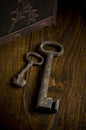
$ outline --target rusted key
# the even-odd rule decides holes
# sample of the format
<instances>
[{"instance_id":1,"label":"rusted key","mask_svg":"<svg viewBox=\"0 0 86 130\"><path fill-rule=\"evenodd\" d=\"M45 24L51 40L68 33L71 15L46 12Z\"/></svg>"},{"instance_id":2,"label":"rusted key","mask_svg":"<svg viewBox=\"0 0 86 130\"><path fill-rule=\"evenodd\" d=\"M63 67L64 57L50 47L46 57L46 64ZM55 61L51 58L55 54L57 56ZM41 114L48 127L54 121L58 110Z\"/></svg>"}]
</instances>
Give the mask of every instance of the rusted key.
<instances>
[{"instance_id":1,"label":"rusted key","mask_svg":"<svg viewBox=\"0 0 86 130\"><path fill-rule=\"evenodd\" d=\"M28 69L32 66L37 65L41 65L42 64L44 60L42 56L35 52L29 52L28 54L27 52L26 59L28 62L27 66L15 77L13 78L13 82L17 87L21 87L25 86L26 82L25 78L24 80L23 77L24 75ZM38 59L37 61L34 60L29 57L32 57Z\"/></svg>"},{"instance_id":2,"label":"rusted key","mask_svg":"<svg viewBox=\"0 0 86 130\"><path fill-rule=\"evenodd\" d=\"M37 105L37 109L39 110L39 109L43 111L44 109L44 113L47 109L48 112L53 113L57 111L59 106L59 100L55 101L52 101L54 100L50 97L47 97L48 89L49 79L50 77L51 67L54 55L55 56L61 56L64 51L63 47L59 44L60 43L50 41L47 41L43 42L40 46L41 51L45 54L46 54L47 57L46 58L45 69L44 70L43 77L41 83L41 85L39 93ZM45 48L48 46L50 46L55 48L56 50L57 51L46 50Z\"/></svg>"}]
</instances>

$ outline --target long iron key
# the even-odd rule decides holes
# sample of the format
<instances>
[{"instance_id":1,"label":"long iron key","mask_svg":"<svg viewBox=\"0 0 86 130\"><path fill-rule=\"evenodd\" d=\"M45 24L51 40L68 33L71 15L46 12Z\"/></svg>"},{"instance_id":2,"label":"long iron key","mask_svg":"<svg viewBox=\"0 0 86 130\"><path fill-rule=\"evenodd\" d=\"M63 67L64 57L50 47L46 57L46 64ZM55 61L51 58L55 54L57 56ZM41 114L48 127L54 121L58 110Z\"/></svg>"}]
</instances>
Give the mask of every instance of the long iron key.
<instances>
[{"instance_id":1,"label":"long iron key","mask_svg":"<svg viewBox=\"0 0 86 130\"><path fill-rule=\"evenodd\" d=\"M16 87L21 87L25 86L26 82L25 78L24 80L23 77L24 75L29 68L34 65L41 65L42 64L44 60L42 56L35 52L29 52L28 54L27 52L26 59L28 62L27 66L25 66L25 68L18 74L16 74L18 75L14 77L13 80L14 85L18 86ZM34 60L29 57L32 57L38 59L37 61Z\"/></svg>"},{"instance_id":2,"label":"long iron key","mask_svg":"<svg viewBox=\"0 0 86 130\"><path fill-rule=\"evenodd\" d=\"M40 46L40 48L43 53L47 55L45 66L45 67L42 80L41 83L41 85L38 98L37 107L38 110L42 110L43 111L44 109L44 113L47 109L47 112L53 113L57 111L59 106L59 100L55 101L52 101L54 100L50 97L47 97L48 89L49 80L50 76L51 68L54 55L55 56L61 56L64 51L63 47L59 44L60 43L50 41L47 41L43 42ZM57 51L53 51L44 49L44 47L47 47L45 46L50 46L55 48L56 50Z\"/></svg>"}]
</instances>

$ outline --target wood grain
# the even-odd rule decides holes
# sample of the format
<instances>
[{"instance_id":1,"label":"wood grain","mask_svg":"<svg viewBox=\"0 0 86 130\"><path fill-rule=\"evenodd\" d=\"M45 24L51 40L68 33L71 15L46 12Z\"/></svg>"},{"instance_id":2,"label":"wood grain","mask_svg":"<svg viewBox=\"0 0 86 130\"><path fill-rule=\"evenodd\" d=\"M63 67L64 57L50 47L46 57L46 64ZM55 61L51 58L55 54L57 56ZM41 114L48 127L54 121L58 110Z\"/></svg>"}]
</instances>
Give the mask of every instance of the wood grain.
<instances>
[{"instance_id":1,"label":"wood grain","mask_svg":"<svg viewBox=\"0 0 86 130\"><path fill-rule=\"evenodd\" d=\"M86 22L83 16L79 10L67 10L58 10L57 22L56 25L52 25L51 27L47 27L38 31L23 37L20 39L6 45L0 46L0 130L6 129L11 130L48 130L86 130L86 74ZM13 76L17 74L22 67L26 64L25 58L25 54L30 51L35 51L39 53L38 48L41 42L46 40L50 40L59 42L60 44L64 46L64 54L60 57L54 58L52 67L52 71L50 79L48 95L56 99L60 99L60 105L58 113L54 115L45 114L39 113L35 111L35 107L38 93L40 86L40 82L42 75L44 65L37 67L33 67L26 73L25 78L27 81L27 85L23 88L16 89L11 83Z\"/></svg>"}]
</instances>

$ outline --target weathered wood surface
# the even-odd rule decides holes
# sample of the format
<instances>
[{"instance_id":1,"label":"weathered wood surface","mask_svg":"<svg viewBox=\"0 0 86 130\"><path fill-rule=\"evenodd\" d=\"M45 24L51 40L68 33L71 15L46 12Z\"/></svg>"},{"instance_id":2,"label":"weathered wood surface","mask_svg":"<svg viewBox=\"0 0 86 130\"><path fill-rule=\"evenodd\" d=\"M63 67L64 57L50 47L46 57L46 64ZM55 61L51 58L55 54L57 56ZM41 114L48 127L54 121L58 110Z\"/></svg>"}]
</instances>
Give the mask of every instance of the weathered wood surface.
<instances>
[{"instance_id":1,"label":"weathered wood surface","mask_svg":"<svg viewBox=\"0 0 86 130\"><path fill-rule=\"evenodd\" d=\"M6 45L0 46L0 129L17 130L86 130L86 23L83 16L79 11L73 11L69 10L67 11L59 11L57 18L57 24L50 27L47 27L43 29L28 35L14 42L10 43ZM17 74L17 73L25 64L25 54L30 51L34 51L38 52L38 48L41 42L47 40L51 40L59 42L60 44L64 46L64 54L58 58L54 58L51 75L48 95L53 97L55 99L61 99L60 104L59 111L55 115L43 114L37 113L34 108L36 102L36 98L38 93L40 81L42 74L43 65L39 67L33 67L26 73L25 77L27 81L27 85L23 88L16 89L11 83L11 80L13 76Z\"/></svg>"}]
</instances>

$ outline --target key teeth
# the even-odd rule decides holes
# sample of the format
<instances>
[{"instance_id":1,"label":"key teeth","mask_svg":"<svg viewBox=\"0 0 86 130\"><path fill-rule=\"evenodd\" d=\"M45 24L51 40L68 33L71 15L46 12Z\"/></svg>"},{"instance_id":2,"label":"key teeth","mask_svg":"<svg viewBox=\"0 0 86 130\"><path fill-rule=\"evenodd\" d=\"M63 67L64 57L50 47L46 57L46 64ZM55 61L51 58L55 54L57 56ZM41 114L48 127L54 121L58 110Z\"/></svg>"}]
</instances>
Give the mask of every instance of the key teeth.
<instances>
[{"instance_id":1,"label":"key teeth","mask_svg":"<svg viewBox=\"0 0 86 130\"><path fill-rule=\"evenodd\" d=\"M59 107L59 100L55 101L53 101L53 99L48 97L47 98L43 98L40 100L39 101L37 105L38 112L39 111L43 113L51 113L52 114L57 112Z\"/></svg>"},{"instance_id":2,"label":"key teeth","mask_svg":"<svg viewBox=\"0 0 86 130\"><path fill-rule=\"evenodd\" d=\"M53 101L52 103L51 112L55 113L56 112L58 111L59 107L59 103L60 101L58 99L57 101Z\"/></svg>"},{"instance_id":3,"label":"key teeth","mask_svg":"<svg viewBox=\"0 0 86 130\"><path fill-rule=\"evenodd\" d=\"M15 78L13 80L13 84L17 87L21 88L25 86L26 82L27 81L23 79L23 82L21 79L21 81Z\"/></svg>"}]
</instances>

